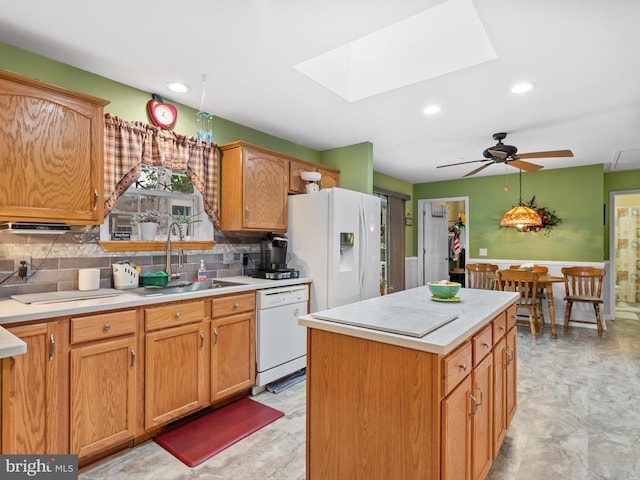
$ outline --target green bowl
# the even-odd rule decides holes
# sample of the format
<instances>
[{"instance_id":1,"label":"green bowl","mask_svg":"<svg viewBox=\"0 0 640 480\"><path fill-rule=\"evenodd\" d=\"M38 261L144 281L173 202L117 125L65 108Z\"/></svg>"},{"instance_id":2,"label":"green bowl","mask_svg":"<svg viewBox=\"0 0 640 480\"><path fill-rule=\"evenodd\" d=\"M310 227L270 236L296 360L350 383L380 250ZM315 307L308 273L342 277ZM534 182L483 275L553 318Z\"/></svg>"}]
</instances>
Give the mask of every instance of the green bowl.
<instances>
[{"instance_id":1,"label":"green bowl","mask_svg":"<svg viewBox=\"0 0 640 480\"><path fill-rule=\"evenodd\" d=\"M140 282L142 286L167 286L169 278L166 272L156 272L155 274L151 273L148 273L140 275Z\"/></svg>"},{"instance_id":2,"label":"green bowl","mask_svg":"<svg viewBox=\"0 0 640 480\"><path fill-rule=\"evenodd\" d=\"M454 297L458 292L461 287L461 284L457 282L450 282L446 284L440 284L437 282L428 282L428 287L431 293L434 297L442 299L446 299Z\"/></svg>"}]
</instances>

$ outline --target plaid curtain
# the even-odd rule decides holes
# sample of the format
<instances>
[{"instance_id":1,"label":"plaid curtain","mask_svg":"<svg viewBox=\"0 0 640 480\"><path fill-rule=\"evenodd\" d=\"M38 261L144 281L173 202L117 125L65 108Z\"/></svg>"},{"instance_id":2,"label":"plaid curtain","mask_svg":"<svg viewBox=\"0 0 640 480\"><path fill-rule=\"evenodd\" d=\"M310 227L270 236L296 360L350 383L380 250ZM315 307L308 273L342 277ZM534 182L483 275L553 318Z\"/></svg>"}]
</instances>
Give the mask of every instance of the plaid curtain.
<instances>
[{"instance_id":1,"label":"plaid curtain","mask_svg":"<svg viewBox=\"0 0 640 480\"><path fill-rule=\"evenodd\" d=\"M165 131L151 125L140 122L129 122L107 113L105 117L105 160L104 165L105 217L111 212L116 201L140 175L142 164L167 167L176 170L183 170L196 188L203 195L204 210L219 230L219 222L217 200L217 178L218 146L213 144L209 147L196 145L196 137L189 137L170 131Z\"/></svg>"}]
</instances>

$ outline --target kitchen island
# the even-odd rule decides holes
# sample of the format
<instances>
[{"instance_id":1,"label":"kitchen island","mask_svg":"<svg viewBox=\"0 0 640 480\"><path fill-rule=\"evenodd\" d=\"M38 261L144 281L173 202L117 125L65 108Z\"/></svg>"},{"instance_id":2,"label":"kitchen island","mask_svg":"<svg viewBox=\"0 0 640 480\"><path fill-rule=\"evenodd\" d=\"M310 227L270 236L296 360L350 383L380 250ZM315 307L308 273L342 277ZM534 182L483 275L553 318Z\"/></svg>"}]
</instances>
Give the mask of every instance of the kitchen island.
<instances>
[{"instance_id":1,"label":"kitchen island","mask_svg":"<svg viewBox=\"0 0 640 480\"><path fill-rule=\"evenodd\" d=\"M507 292L461 289L458 295L460 302L434 302L426 286L413 289L301 317L299 322L308 327L307 378L307 479L345 478L354 479L480 479L485 477L497 452L516 407L516 359L515 294Z\"/></svg>"}]
</instances>

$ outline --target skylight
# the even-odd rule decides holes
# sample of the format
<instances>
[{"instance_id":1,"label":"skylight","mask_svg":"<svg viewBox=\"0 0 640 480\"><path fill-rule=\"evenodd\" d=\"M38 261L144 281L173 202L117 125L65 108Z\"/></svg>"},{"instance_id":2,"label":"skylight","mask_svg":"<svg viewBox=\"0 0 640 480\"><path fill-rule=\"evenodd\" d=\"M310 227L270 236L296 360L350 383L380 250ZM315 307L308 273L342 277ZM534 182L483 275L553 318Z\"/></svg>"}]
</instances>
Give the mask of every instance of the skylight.
<instances>
[{"instance_id":1,"label":"skylight","mask_svg":"<svg viewBox=\"0 0 640 480\"><path fill-rule=\"evenodd\" d=\"M297 65L294 68L350 102L352 102L492 60L497 56L474 7L471 0L449 0L443 3Z\"/></svg>"}]
</instances>

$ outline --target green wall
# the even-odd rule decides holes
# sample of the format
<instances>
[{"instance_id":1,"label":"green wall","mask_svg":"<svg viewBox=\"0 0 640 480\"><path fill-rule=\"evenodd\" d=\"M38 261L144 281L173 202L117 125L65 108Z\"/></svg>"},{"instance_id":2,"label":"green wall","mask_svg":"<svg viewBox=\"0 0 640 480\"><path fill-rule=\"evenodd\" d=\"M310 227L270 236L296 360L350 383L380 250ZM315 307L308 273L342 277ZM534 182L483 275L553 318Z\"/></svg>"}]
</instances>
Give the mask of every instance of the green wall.
<instances>
[{"instance_id":1,"label":"green wall","mask_svg":"<svg viewBox=\"0 0 640 480\"><path fill-rule=\"evenodd\" d=\"M555 211L562 221L547 237L543 232L523 233L511 228L499 228L499 220L503 213L518 203L519 189L518 174L472 178L414 185L414 207L417 212L417 200L422 199L464 196L469 196L469 241L468 256L478 258L480 248L486 248L488 252L487 258L574 261L603 261L604 241L602 233L603 217L603 164L591 166L537 171L522 174L522 199L525 204L535 195L537 204ZM510 186L509 191L504 191L505 182ZM417 232L415 228L414 240L417 244Z\"/></svg>"},{"instance_id":2,"label":"green wall","mask_svg":"<svg viewBox=\"0 0 640 480\"><path fill-rule=\"evenodd\" d=\"M146 110L146 105L152 94L126 85L29 52L0 42L0 69L11 71L70 89L99 97L110 101L104 111L131 121L149 122ZM320 152L239 124L219 117L213 117L214 141L220 145L239 140L264 147L305 160L321 164L341 170L340 180L341 186L355 190L370 193L372 188L373 145L367 142ZM172 98L166 97L165 100L175 105L178 110L178 119L173 131L186 135L194 135L196 131L195 116L198 110L182 105ZM174 95L179 100L179 94Z\"/></svg>"},{"instance_id":3,"label":"green wall","mask_svg":"<svg viewBox=\"0 0 640 480\"><path fill-rule=\"evenodd\" d=\"M330 150L322 151L320 157L320 163L329 167L335 168L341 170L340 179L340 185L341 187L365 193L371 194L373 190L373 145L369 142L362 143Z\"/></svg>"}]
</instances>

